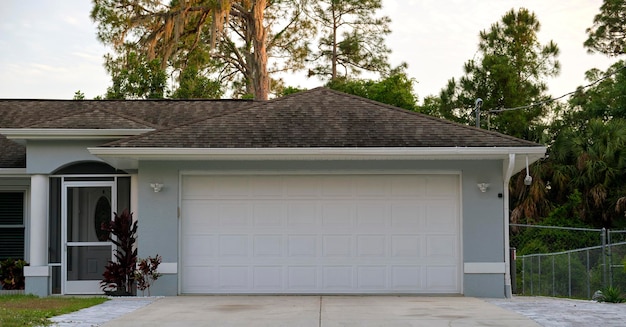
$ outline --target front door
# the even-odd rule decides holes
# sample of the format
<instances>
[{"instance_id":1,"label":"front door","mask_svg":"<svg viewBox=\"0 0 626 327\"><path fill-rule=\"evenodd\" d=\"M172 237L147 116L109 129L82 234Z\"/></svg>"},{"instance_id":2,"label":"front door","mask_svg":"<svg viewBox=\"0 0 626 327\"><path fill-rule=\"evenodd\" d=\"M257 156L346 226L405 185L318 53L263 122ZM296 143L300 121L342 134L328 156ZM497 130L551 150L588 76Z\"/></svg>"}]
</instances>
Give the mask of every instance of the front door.
<instances>
[{"instance_id":1,"label":"front door","mask_svg":"<svg viewBox=\"0 0 626 327\"><path fill-rule=\"evenodd\" d=\"M113 245L108 239L108 233L101 230L101 223L111 221L113 214L113 208L116 208L115 182L98 182L65 182L63 188L62 210L63 214L62 220L64 252L62 260L62 277L65 294L101 294L100 282L106 265L113 257Z\"/></svg>"}]
</instances>

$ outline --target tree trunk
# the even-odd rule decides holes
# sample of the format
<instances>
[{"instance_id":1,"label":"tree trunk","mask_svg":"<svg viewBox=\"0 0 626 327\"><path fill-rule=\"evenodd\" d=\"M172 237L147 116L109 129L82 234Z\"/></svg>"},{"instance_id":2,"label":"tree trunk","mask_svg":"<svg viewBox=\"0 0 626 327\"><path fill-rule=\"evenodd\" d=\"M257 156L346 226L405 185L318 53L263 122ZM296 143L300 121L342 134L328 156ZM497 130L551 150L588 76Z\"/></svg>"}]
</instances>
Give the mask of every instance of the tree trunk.
<instances>
[{"instance_id":1,"label":"tree trunk","mask_svg":"<svg viewBox=\"0 0 626 327\"><path fill-rule=\"evenodd\" d=\"M332 70L331 77L331 81L336 79L337 77L337 32L338 28L337 23L337 15L336 17L334 3L331 2L331 8L333 24L332 39L332 53L331 64Z\"/></svg>"},{"instance_id":2,"label":"tree trunk","mask_svg":"<svg viewBox=\"0 0 626 327\"><path fill-rule=\"evenodd\" d=\"M252 36L253 48L253 60L251 64L252 72L252 81L254 89L254 98L257 100L268 100L269 88L269 77L267 69L267 48L266 44L267 32L263 24L264 20L264 12L267 0L256 0L253 5L250 26L250 32Z\"/></svg>"}]
</instances>

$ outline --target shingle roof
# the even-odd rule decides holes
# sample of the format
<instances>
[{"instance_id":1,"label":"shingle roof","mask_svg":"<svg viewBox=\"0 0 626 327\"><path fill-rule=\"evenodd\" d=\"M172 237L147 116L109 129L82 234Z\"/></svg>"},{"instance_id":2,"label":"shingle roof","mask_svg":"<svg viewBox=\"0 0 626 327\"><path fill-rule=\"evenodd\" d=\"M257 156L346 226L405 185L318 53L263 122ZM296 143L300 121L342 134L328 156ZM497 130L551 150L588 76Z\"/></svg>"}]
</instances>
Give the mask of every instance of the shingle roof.
<instances>
[{"instance_id":1,"label":"shingle roof","mask_svg":"<svg viewBox=\"0 0 626 327\"><path fill-rule=\"evenodd\" d=\"M0 128L24 128L87 129L148 129L165 128L182 124L204 118L221 115L230 110L252 105L253 101L245 100L80 100L38 100L0 99ZM0 134L0 168L25 168L26 156L25 147L10 140Z\"/></svg>"},{"instance_id":2,"label":"shingle roof","mask_svg":"<svg viewBox=\"0 0 626 327\"><path fill-rule=\"evenodd\" d=\"M214 148L336 147L532 147L541 145L498 133L458 124L324 88L317 88L275 100L260 102L241 100L6 100L0 100L0 128L107 129L155 129L155 131L109 143L103 146L114 147ZM25 168L25 147L0 135L0 168Z\"/></svg>"},{"instance_id":3,"label":"shingle roof","mask_svg":"<svg viewBox=\"0 0 626 327\"><path fill-rule=\"evenodd\" d=\"M540 146L539 144L492 132L439 119L324 88L317 88L312 90L298 93L282 98L255 104L250 107L228 112L222 115L109 143L104 146L117 147L211 148L263 148L286 147L517 147Z\"/></svg>"}]
</instances>

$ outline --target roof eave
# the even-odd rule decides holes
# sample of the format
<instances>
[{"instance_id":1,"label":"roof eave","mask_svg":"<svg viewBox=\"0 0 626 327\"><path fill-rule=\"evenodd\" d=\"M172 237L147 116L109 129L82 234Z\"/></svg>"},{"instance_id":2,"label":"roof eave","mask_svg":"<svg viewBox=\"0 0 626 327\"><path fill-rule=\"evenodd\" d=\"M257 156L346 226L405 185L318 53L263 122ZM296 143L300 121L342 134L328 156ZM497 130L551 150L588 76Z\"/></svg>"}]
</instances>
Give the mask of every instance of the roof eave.
<instances>
[{"instance_id":1,"label":"roof eave","mask_svg":"<svg viewBox=\"0 0 626 327\"><path fill-rule=\"evenodd\" d=\"M528 156L530 164L544 157L547 148L543 146L533 146L531 147L429 147L411 148L407 147L389 148L260 148L135 148L113 147L98 147L88 148L90 153L99 157L119 169L137 169L139 161L206 160L494 160L507 159L512 154Z\"/></svg>"},{"instance_id":2,"label":"roof eave","mask_svg":"<svg viewBox=\"0 0 626 327\"><path fill-rule=\"evenodd\" d=\"M0 128L0 134L4 135L7 139L16 140L87 140L91 139L104 140L116 140L149 132L154 131L154 129L68 129L46 128Z\"/></svg>"}]
</instances>

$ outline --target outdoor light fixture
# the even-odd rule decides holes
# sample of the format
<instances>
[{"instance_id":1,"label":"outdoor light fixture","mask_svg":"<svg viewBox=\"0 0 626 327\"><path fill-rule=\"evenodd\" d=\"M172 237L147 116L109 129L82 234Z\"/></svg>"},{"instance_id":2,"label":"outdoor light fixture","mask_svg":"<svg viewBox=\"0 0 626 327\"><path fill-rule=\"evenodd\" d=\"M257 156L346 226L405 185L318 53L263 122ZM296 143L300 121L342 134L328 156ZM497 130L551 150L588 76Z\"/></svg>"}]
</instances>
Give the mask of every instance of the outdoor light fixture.
<instances>
[{"instance_id":1,"label":"outdoor light fixture","mask_svg":"<svg viewBox=\"0 0 626 327\"><path fill-rule=\"evenodd\" d=\"M524 184L528 186L532 184L532 178L529 174L528 156L526 156L526 177L524 179Z\"/></svg>"},{"instance_id":2,"label":"outdoor light fixture","mask_svg":"<svg viewBox=\"0 0 626 327\"><path fill-rule=\"evenodd\" d=\"M161 191L164 185L161 183L150 183L150 187L153 188L154 192L157 193Z\"/></svg>"},{"instance_id":3,"label":"outdoor light fixture","mask_svg":"<svg viewBox=\"0 0 626 327\"><path fill-rule=\"evenodd\" d=\"M478 183L477 186L481 192L485 193L488 189L490 185L489 183Z\"/></svg>"}]
</instances>

